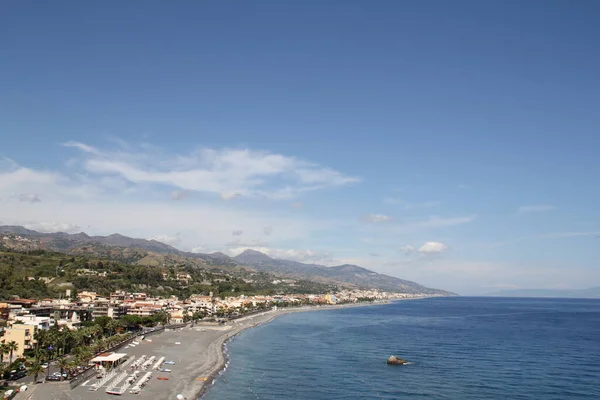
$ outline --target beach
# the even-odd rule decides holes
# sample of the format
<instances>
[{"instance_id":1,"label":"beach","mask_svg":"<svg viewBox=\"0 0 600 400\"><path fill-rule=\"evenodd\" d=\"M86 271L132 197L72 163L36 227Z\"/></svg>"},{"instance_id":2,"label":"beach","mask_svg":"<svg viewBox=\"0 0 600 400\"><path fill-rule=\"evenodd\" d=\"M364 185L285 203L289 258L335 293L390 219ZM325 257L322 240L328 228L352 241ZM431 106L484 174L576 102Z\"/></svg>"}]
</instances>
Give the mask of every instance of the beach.
<instances>
[{"instance_id":1,"label":"beach","mask_svg":"<svg viewBox=\"0 0 600 400\"><path fill-rule=\"evenodd\" d=\"M174 330L168 330L139 341L140 345L120 349L117 351L138 358L143 355L161 357L165 357L165 361L174 361L173 365L162 365L167 368L172 372L162 372L156 371L152 373L152 378L139 394L124 393L121 397L134 397L140 399L176 399L179 393L189 400L195 399L201 395L225 366L227 360L223 350L224 343L245 329L250 328L269 321L281 315L294 311L307 311L308 309L273 310L237 319L221 325L214 323L200 323L193 325L189 324L182 328ZM114 397L106 393L106 387L102 387L96 391L90 391L90 386L97 381L93 378L70 391L70 397L74 399L94 400ZM169 380L159 380L158 377L165 377Z\"/></svg>"},{"instance_id":2,"label":"beach","mask_svg":"<svg viewBox=\"0 0 600 400\"><path fill-rule=\"evenodd\" d=\"M213 381L226 366L227 356L224 351L224 344L230 339L244 330L270 321L279 316L292 312L314 311L344 308L357 304L340 306L305 307L273 310L240 318L223 324L207 323L188 324L183 328L169 330L147 337L134 347L125 347L116 351L138 358L144 355L148 357L154 356L158 359L165 356L165 361L171 361L175 364L162 365L172 372L153 371L148 384L137 394L124 393L121 397L143 399L176 399L179 394L188 400L197 399L209 388ZM106 392L106 385L95 391L90 391L90 386L98 381L95 377L68 392L71 399L93 400L115 398Z\"/></svg>"}]
</instances>

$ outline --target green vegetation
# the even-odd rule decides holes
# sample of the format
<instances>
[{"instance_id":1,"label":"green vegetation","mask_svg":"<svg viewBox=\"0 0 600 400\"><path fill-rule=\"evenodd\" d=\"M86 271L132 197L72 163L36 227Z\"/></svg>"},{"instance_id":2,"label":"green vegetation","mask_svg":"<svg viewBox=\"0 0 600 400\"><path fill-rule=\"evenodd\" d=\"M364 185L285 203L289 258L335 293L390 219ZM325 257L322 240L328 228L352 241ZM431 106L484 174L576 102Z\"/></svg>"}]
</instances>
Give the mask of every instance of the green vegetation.
<instances>
[{"instance_id":1,"label":"green vegetation","mask_svg":"<svg viewBox=\"0 0 600 400\"><path fill-rule=\"evenodd\" d=\"M276 275L239 268L222 269L184 261L165 259L163 265L147 265L127 264L120 255L117 260L110 258L95 258L88 255L70 255L42 250L34 250L24 253L3 249L0 253L0 299L9 299L12 295L24 298L36 298L57 297L67 289L77 292L84 291L94 291L105 296L117 290L123 290L133 292L143 291L153 296L166 296L175 295L181 298L186 298L193 294L212 294L222 297L245 295L270 295L296 293L326 293L337 289L336 286L304 280L298 280L288 284L278 281ZM139 259L138 253L128 261Z\"/></svg>"}]
</instances>

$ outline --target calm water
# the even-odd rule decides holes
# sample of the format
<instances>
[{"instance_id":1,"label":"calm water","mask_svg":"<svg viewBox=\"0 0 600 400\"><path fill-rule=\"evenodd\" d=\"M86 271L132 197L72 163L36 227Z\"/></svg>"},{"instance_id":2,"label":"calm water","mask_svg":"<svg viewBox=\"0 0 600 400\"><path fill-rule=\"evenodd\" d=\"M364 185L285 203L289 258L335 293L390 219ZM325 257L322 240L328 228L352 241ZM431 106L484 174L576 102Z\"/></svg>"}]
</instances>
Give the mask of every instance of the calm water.
<instances>
[{"instance_id":1,"label":"calm water","mask_svg":"<svg viewBox=\"0 0 600 400\"><path fill-rule=\"evenodd\" d=\"M244 332L227 345L231 358L228 368L206 395L205 400L273 399L453 399L545 399L600 399L600 300L464 298L442 298L399 302L388 305L291 314L280 317L271 323ZM388 366L384 362L391 353L414 362L408 366Z\"/></svg>"}]
</instances>

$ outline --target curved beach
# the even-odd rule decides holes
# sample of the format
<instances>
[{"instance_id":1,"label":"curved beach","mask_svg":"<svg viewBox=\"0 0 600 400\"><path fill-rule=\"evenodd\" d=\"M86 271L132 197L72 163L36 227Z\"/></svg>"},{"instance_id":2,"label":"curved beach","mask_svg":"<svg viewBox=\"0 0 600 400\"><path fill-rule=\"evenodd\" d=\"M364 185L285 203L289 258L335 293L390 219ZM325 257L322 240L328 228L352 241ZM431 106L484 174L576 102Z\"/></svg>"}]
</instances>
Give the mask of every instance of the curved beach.
<instances>
[{"instance_id":1,"label":"curved beach","mask_svg":"<svg viewBox=\"0 0 600 400\"><path fill-rule=\"evenodd\" d=\"M226 358L223 349L225 342L243 330L269 321L292 310L276 310L253 315L220 325L213 323L201 323L174 330L168 330L139 341L139 345L132 347L127 346L118 350L131 356L139 357L143 355L149 356L164 357L166 361L172 361L173 365L163 365L172 372L153 372L152 378L139 394L133 395L126 393L121 397L134 397L140 399L176 399L179 393L189 400L196 399L214 379L225 366ZM105 388L101 388L97 391L90 391L90 386L97 380L93 378L69 392L70 398L92 400L115 398L105 392Z\"/></svg>"},{"instance_id":2,"label":"curved beach","mask_svg":"<svg viewBox=\"0 0 600 400\"><path fill-rule=\"evenodd\" d=\"M221 325L214 323L200 323L173 330L168 330L139 341L139 345L132 347L127 346L117 351L132 356L139 357L143 355L161 357L165 357L165 361L172 361L173 364L163 365L172 372L164 372L154 371L151 379L139 394L133 395L125 392L122 397L134 397L140 399L176 399L179 394L183 395L185 399L192 400L202 396L226 365L228 359L223 348L226 342L244 330L269 322L281 315L294 312L326 310L334 308L355 307L359 305L309 307L272 310L231 321ZM101 388L97 391L90 391L90 386L97 380L93 379L70 391L71 398L76 399L94 400L115 398L105 392L105 388Z\"/></svg>"}]
</instances>

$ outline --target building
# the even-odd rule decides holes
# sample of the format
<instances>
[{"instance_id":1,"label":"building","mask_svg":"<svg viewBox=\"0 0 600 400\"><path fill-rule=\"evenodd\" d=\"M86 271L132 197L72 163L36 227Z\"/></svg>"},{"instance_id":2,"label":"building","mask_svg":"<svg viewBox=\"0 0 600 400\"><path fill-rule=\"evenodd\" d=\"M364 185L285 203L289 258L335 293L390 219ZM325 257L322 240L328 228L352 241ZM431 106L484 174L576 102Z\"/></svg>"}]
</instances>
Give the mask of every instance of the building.
<instances>
[{"instance_id":1,"label":"building","mask_svg":"<svg viewBox=\"0 0 600 400\"><path fill-rule=\"evenodd\" d=\"M97 299L93 304L92 312L94 318L102 316L106 316L117 319L127 314L128 306L121 304L115 303L111 304L110 300L104 299Z\"/></svg>"},{"instance_id":2,"label":"building","mask_svg":"<svg viewBox=\"0 0 600 400\"><path fill-rule=\"evenodd\" d=\"M32 325L37 327L37 329L48 330L51 324L51 317L41 317L34 315L27 314L25 315L15 316L14 320L26 325ZM15 326L20 324L12 324Z\"/></svg>"},{"instance_id":3,"label":"building","mask_svg":"<svg viewBox=\"0 0 600 400\"><path fill-rule=\"evenodd\" d=\"M29 350L34 348L35 344L34 336L36 331L38 329L36 325L14 324L11 328L7 328L4 335L3 340L4 343L8 343L12 341L16 342L18 346L17 350L13 354L13 358L17 358L23 355L24 351Z\"/></svg>"},{"instance_id":4,"label":"building","mask_svg":"<svg viewBox=\"0 0 600 400\"><path fill-rule=\"evenodd\" d=\"M98 296L97 292L83 291L77 295L78 299L83 303L89 303L95 301Z\"/></svg>"},{"instance_id":5,"label":"building","mask_svg":"<svg viewBox=\"0 0 600 400\"><path fill-rule=\"evenodd\" d=\"M161 311L162 307L159 305L152 303L137 302L132 305L127 312L128 315L135 315L140 317L144 317L151 316Z\"/></svg>"}]
</instances>

